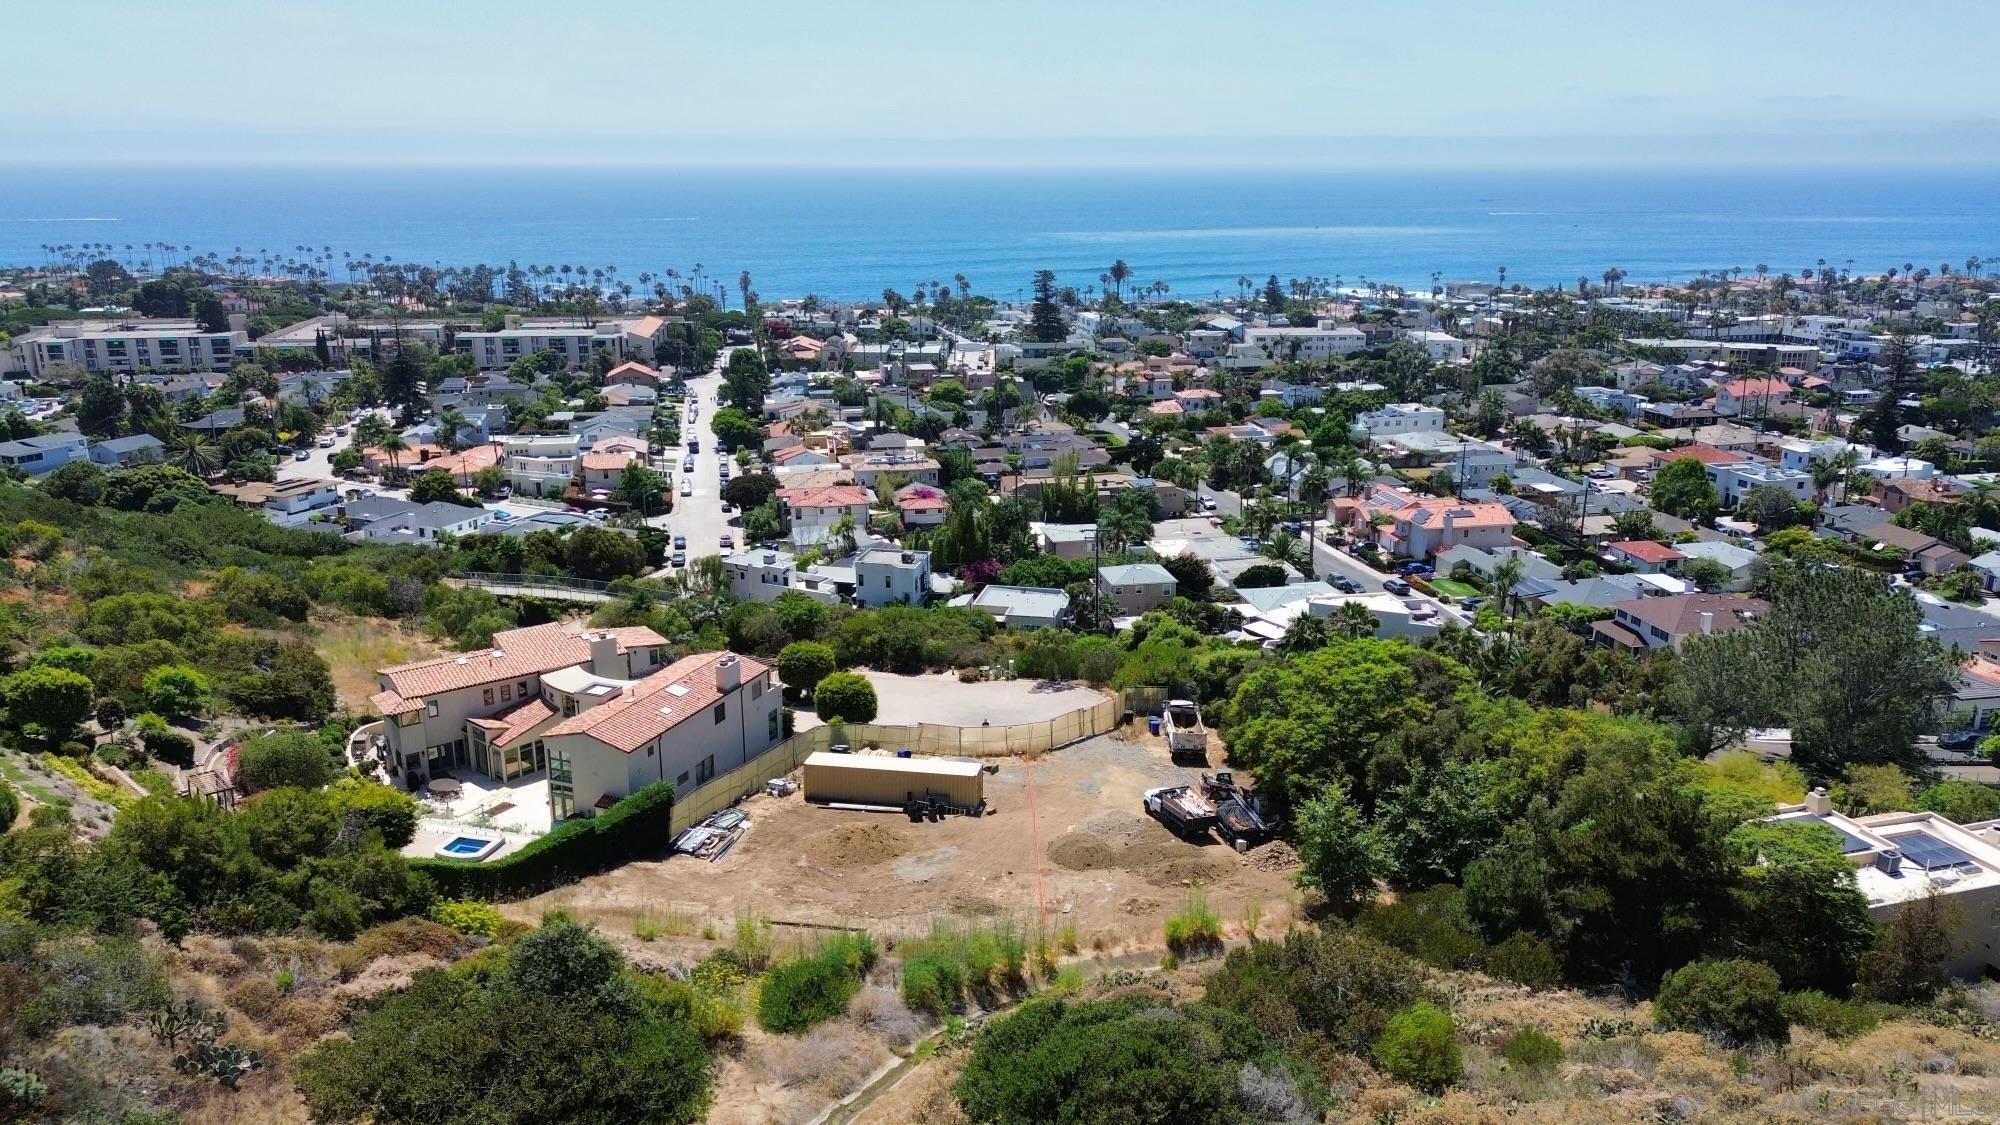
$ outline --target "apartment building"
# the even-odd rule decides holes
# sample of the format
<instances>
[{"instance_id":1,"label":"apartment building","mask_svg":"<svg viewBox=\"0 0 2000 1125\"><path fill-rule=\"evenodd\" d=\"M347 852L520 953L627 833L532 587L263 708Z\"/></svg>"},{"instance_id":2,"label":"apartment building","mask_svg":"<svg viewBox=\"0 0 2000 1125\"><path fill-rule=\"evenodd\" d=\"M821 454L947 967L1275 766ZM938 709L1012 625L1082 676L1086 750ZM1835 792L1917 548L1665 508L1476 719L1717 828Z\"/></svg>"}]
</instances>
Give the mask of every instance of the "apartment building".
<instances>
[{"instance_id":1,"label":"apartment building","mask_svg":"<svg viewBox=\"0 0 2000 1125\"><path fill-rule=\"evenodd\" d=\"M21 375L31 381L43 380L51 368L67 366L93 373L130 373L147 370L226 371L252 354L247 333L239 326L223 332L209 332L192 319L142 319L123 321L62 321L27 330L0 353L0 374Z\"/></svg>"},{"instance_id":2,"label":"apartment building","mask_svg":"<svg viewBox=\"0 0 2000 1125\"><path fill-rule=\"evenodd\" d=\"M547 755L539 734L564 712L565 700L608 698L613 692L591 693L589 685L575 685L567 695L543 700L543 677L566 669L583 669L605 681L635 682L662 668L665 639L645 626L611 629L582 634L569 632L559 622L495 633L491 648L381 669L378 673L381 689L370 702L382 717L392 772L413 788L452 770L467 770L503 781L547 767Z\"/></svg>"},{"instance_id":3,"label":"apartment building","mask_svg":"<svg viewBox=\"0 0 2000 1125\"><path fill-rule=\"evenodd\" d=\"M581 436L573 435L516 435L503 438L501 466L513 491L525 496L561 499L566 495L579 470L585 441Z\"/></svg>"},{"instance_id":4,"label":"apartment building","mask_svg":"<svg viewBox=\"0 0 2000 1125\"><path fill-rule=\"evenodd\" d=\"M1229 345L1218 361L1219 365L1231 369L1254 369L1285 361L1318 362L1353 354L1368 347L1367 336L1359 329L1322 320L1316 327L1247 327L1242 330L1241 342Z\"/></svg>"},{"instance_id":5,"label":"apartment building","mask_svg":"<svg viewBox=\"0 0 2000 1125\"><path fill-rule=\"evenodd\" d=\"M540 704L560 710L564 717L536 741L546 748L552 815L559 821L582 812L606 808L646 785L670 781L683 794L743 765L777 745L783 739L781 693L771 666L750 657L725 652L690 655L635 682L604 678L577 667L544 676Z\"/></svg>"},{"instance_id":6,"label":"apartment building","mask_svg":"<svg viewBox=\"0 0 2000 1125\"><path fill-rule=\"evenodd\" d=\"M1387 404L1379 410L1365 412L1357 416L1353 426L1354 434L1374 440L1390 439L1413 433L1442 433L1445 429L1445 411L1441 408L1419 403Z\"/></svg>"},{"instance_id":7,"label":"apartment building","mask_svg":"<svg viewBox=\"0 0 2000 1125\"><path fill-rule=\"evenodd\" d=\"M553 353L570 370L581 368L602 352L618 362L634 359L651 362L667 333L667 322L659 316L635 318L588 321L553 318L514 318L510 326L494 331L460 332L453 338L456 352L472 355L481 370L505 369L516 360L545 351Z\"/></svg>"}]
</instances>

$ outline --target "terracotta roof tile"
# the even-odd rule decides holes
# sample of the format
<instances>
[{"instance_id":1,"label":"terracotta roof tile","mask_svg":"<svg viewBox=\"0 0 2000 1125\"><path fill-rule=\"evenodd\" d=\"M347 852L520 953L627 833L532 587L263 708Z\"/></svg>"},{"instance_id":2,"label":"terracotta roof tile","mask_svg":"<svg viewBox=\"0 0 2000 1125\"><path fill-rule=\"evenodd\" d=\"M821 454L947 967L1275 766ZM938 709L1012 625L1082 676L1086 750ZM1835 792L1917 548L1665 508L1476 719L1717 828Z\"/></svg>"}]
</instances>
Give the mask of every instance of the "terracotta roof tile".
<instances>
[{"instance_id":1,"label":"terracotta roof tile","mask_svg":"<svg viewBox=\"0 0 2000 1125\"><path fill-rule=\"evenodd\" d=\"M422 697L546 672L590 661L589 643L579 634L568 632L559 622L495 633L493 648L382 669L378 672L389 688L375 698L379 709L385 695L421 706ZM621 653L634 646L664 645L667 640L648 628L642 626L606 630L617 638Z\"/></svg>"},{"instance_id":2,"label":"terracotta roof tile","mask_svg":"<svg viewBox=\"0 0 2000 1125\"><path fill-rule=\"evenodd\" d=\"M716 666L729 652L690 655L642 680L618 698L570 717L545 732L545 737L581 735L630 754L692 716L704 713L728 694L717 688ZM740 678L737 691L768 671L770 666L749 656L737 656Z\"/></svg>"}]
</instances>

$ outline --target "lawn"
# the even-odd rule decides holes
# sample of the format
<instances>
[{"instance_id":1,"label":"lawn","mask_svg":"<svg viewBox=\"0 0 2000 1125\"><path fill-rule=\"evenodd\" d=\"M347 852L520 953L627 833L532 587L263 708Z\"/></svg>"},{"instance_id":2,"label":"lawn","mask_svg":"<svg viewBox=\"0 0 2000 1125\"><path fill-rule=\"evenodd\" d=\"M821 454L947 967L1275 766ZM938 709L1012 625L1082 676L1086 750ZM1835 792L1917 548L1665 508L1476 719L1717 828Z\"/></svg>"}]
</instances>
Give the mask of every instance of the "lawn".
<instances>
[{"instance_id":1,"label":"lawn","mask_svg":"<svg viewBox=\"0 0 2000 1125\"><path fill-rule=\"evenodd\" d=\"M1438 594L1454 597L1466 597L1479 596L1480 591L1471 585L1448 578L1432 579L1429 583Z\"/></svg>"},{"instance_id":2,"label":"lawn","mask_svg":"<svg viewBox=\"0 0 2000 1125\"><path fill-rule=\"evenodd\" d=\"M406 630L396 622L384 619L344 617L322 622L314 646L327 663L342 706L365 711L369 698L380 690L377 669L443 655L446 649L428 638Z\"/></svg>"}]
</instances>

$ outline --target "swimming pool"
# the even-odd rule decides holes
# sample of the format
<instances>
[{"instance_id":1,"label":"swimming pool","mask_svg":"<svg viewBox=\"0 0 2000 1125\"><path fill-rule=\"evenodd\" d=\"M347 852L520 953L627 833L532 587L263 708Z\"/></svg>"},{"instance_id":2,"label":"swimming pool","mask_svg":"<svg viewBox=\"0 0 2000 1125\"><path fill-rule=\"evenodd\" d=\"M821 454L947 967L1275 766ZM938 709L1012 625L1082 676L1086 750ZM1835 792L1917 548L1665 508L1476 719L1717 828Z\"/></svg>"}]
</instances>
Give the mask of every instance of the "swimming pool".
<instances>
[{"instance_id":1,"label":"swimming pool","mask_svg":"<svg viewBox=\"0 0 2000 1125\"><path fill-rule=\"evenodd\" d=\"M503 840L468 836L457 836L448 841L437 849L436 854L439 858L451 858L473 860L481 860L488 857L502 845Z\"/></svg>"}]
</instances>

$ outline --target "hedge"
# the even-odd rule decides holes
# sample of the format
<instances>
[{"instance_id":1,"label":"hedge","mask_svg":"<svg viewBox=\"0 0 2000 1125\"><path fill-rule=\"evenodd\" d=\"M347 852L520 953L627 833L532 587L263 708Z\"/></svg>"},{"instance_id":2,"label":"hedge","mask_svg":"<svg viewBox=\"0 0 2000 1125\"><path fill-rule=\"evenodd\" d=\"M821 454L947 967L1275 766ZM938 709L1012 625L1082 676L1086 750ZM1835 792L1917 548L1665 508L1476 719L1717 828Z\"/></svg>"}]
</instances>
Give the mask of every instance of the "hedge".
<instances>
[{"instance_id":1,"label":"hedge","mask_svg":"<svg viewBox=\"0 0 2000 1125\"><path fill-rule=\"evenodd\" d=\"M662 851L670 844L675 785L661 781L632 793L596 818L567 820L523 848L493 860L481 861L428 858L411 859L409 867L428 876L442 898L490 900L527 897Z\"/></svg>"}]
</instances>

